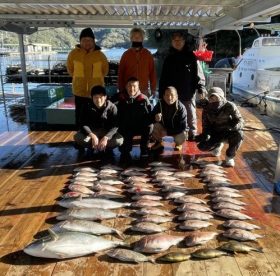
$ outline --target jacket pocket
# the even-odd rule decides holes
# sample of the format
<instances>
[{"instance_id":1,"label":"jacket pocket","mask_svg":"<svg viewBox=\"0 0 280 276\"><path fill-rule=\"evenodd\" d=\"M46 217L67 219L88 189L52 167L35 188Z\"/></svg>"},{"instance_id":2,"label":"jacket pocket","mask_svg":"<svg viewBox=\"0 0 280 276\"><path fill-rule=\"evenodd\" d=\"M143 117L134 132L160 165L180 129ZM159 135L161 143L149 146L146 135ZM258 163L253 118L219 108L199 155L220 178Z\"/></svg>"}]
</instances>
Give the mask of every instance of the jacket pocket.
<instances>
[{"instance_id":1,"label":"jacket pocket","mask_svg":"<svg viewBox=\"0 0 280 276\"><path fill-rule=\"evenodd\" d=\"M82 63L83 62L75 61L74 62L74 68L73 77L83 78L84 76L84 67Z\"/></svg>"},{"instance_id":2,"label":"jacket pocket","mask_svg":"<svg viewBox=\"0 0 280 276\"><path fill-rule=\"evenodd\" d=\"M100 62L95 62L97 63L93 63L92 66L92 77L95 78L103 78L102 69L102 63Z\"/></svg>"}]
</instances>

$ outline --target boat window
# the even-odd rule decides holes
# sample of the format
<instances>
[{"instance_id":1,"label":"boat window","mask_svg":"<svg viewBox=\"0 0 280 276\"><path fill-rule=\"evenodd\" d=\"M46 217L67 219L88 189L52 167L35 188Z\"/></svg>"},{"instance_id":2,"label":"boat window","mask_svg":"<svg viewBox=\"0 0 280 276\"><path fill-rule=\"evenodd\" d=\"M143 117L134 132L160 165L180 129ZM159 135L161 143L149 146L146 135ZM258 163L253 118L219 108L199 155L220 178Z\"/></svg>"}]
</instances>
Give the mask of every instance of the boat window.
<instances>
[{"instance_id":1,"label":"boat window","mask_svg":"<svg viewBox=\"0 0 280 276\"><path fill-rule=\"evenodd\" d=\"M254 80L254 74L251 75L251 80Z\"/></svg>"},{"instance_id":2,"label":"boat window","mask_svg":"<svg viewBox=\"0 0 280 276\"><path fill-rule=\"evenodd\" d=\"M280 38L273 38L269 37L271 38L263 38L262 42L262 46L280 46Z\"/></svg>"},{"instance_id":3,"label":"boat window","mask_svg":"<svg viewBox=\"0 0 280 276\"><path fill-rule=\"evenodd\" d=\"M242 72L241 71L239 75L241 79L242 76Z\"/></svg>"},{"instance_id":4,"label":"boat window","mask_svg":"<svg viewBox=\"0 0 280 276\"><path fill-rule=\"evenodd\" d=\"M256 40L254 43L254 47L259 47L259 40Z\"/></svg>"}]
</instances>

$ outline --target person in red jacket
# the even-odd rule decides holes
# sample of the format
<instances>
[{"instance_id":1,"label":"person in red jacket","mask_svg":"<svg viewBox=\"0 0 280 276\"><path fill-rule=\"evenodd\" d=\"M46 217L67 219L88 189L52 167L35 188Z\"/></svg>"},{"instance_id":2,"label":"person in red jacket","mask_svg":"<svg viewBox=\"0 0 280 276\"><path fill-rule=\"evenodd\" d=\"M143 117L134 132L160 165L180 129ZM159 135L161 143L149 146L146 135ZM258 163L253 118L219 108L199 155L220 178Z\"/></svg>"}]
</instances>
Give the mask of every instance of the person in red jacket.
<instances>
[{"instance_id":1,"label":"person in red jacket","mask_svg":"<svg viewBox=\"0 0 280 276\"><path fill-rule=\"evenodd\" d=\"M149 97L150 95L150 90L152 95L155 95L156 91L156 73L153 56L150 51L143 47L144 31L140 28L133 28L130 33L131 44L131 48L124 52L121 58L119 66L118 77L118 84L119 92L124 92L128 81L131 77L136 77L139 81L140 89L141 93L142 93Z\"/></svg>"}]
</instances>

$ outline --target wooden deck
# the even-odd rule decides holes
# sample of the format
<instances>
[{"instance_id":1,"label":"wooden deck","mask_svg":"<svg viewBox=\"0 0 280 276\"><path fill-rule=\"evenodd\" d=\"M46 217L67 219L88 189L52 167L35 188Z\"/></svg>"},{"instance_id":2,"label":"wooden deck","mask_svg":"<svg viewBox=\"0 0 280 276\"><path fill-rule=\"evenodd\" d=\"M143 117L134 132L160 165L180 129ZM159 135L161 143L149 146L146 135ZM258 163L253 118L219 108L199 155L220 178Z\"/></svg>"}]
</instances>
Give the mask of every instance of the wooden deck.
<instances>
[{"instance_id":1,"label":"wooden deck","mask_svg":"<svg viewBox=\"0 0 280 276\"><path fill-rule=\"evenodd\" d=\"M255 218L254 223L259 225L263 228L254 232L265 235L263 239L258 239L258 244L264 248L264 253L251 253L247 255L239 254L233 257L229 256L203 261L197 261L189 260L181 263L171 264L125 264L105 257L103 253L67 260L60 261L36 258L27 255L22 252L23 247L39 236L52 224L56 222L54 216L63 209L56 205L56 201L60 196L65 185L74 168L80 165L95 165L92 160L79 156L71 143L74 132L68 131L24 131L4 132L0 134L0 231L0 275L139 275L208 275L280 275L280 202L279 197L273 193L273 179L279 139L280 135L273 131L246 131L246 138L236 159L236 167L228 169L229 177L235 185L244 195L244 201L249 203L246 214ZM241 109L247 126L261 129L276 126L269 117L257 117L246 109ZM190 159L199 158L216 161L218 159L198 151L194 143L187 142L184 148L184 158L188 166ZM192 193L198 197L205 198L209 194L200 180L196 178L187 183L193 188ZM110 220L105 223L124 231L129 227L130 219L119 218L114 220ZM213 226L207 229L222 232L222 220L215 218ZM166 151L161 160L178 160L178 155L174 155L171 151ZM223 239L219 238L198 248L207 247L217 247ZM197 248L180 248L173 247L170 251L178 250L190 253ZM184 234L184 232L174 232L175 223L169 223L170 233ZM127 234L128 241L132 241L140 237ZM167 203L165 208L170 209L175 207ZM191 171L196 172L198 168L190 167Z\"/></svg>"}]
</instances>

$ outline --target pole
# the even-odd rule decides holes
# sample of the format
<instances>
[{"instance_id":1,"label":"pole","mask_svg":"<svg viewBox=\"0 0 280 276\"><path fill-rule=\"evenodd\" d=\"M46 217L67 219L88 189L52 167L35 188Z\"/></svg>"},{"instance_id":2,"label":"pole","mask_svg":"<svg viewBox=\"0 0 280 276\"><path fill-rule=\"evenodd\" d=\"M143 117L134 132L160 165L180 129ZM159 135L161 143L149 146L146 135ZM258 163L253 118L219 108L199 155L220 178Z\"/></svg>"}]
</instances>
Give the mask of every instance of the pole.
<instances>
[{"instance_id":1,"label":"pole","mask_svg":"<svg viewBox=\"0 0 280 276\"><path fill-rule=\"evenodd\" d=\"M275 183L276 183L280 182L280 142L279 140L278 149L278 154L276 163L275 176Z\"/></svg>"},{"instance_id":2,"label":"pole","mask_svg":"<svg viewBox=\"0 0 280 276\"><path fill-rule=\"evenodd\" d=\"M20 53L21 62L22 76L22 80L24 92L25 105L26 115L26 120L28 128L29 130L30 126L29 115L28 109L29 105L29 98L28 87L27 78L26 65L25 54L24 45L23 34L18 34Z\"/></svg>"},{"instance_id":3,"label":"pole","mask_svg":"<svg viewBox=\"0 0 280 276\"><path fill-rule=\"evenodd\" d=\"M241 37L238 31L239 30L235 30L238 36L239 42L239 57L241 57L242 52L242 48L241 50L242 47L241 42Z\"/></svg>"}]
</instances>

